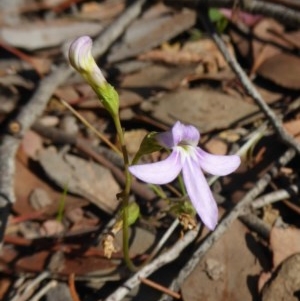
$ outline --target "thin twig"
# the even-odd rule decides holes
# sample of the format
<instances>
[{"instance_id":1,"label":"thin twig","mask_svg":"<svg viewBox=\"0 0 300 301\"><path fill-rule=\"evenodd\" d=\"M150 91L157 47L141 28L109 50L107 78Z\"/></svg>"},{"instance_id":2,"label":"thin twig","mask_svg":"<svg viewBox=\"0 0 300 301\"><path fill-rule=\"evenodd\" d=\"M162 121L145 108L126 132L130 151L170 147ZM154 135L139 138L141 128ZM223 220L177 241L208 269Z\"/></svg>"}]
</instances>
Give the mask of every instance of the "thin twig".
<instances>
[{"instance_id":1,"label":"thin twig","mask_svg":"<svg viewBox=\"0 0 300 301\"><path fill-rule=\"evenodd\" d=\"M285 189L276 190L276 191L266 194L257 199L252 202L251 207L254 209L258 209L270 204L289 198L294 195L294 196L298 194L299 188L295 185L291 185L291 186Z\"/></svg>"},{"instance_id":2,"label":"thin twig","mask_svg":"<svg viewBox=\"0 0 300 301\"><path fill-rule=\"evenodd\" d=\"M58 282L56 280L52 280L48 282L45 286L40 289L40 291L34 295L35 296L28 301L40 301L40 299L48 293L48 291L57 286Z\"/></svg>"},{"instance_id":3,"label":"thin twig","mask_svg":"<svg viewBox=\"0 0 300 301\"><path fill-rule=\"evenodd\" d=\"M153 281L146 278L141 278L141 277L139 278L142 283L147 285L168 295L174 298L179 299L181 298L180 294L177 293L172 291L165 287Z\"/></svg>"},{"instance_id":4,"label":"thin twig","mask_svg":"<svg viewBox=\"0 0 300 301\"><path fill-rule=\"evenodd\" d=\"M161 267L171 262L177 258L186 246L188 246L196 237L199 229L199 225L195 230L191 230L170 249L155 259L150 263L144 267L130 278L121 286L118 289L105 299L107 301L119 301L123 299L130 291L140 284L140 278L146 278Z\"/></svg>"},{"instance_id":5,"label":"thin twig","mask_svg":"<svg viewBox=\"0 0 300 301\"><path fill-rule=\"evenodd\" d=\"M122 155L121 151L112 143L110 141L105 135L100 132L94 127L79 113L70 105L65 101L65 100L61 99L60 100L64 106L72 112L86 127L90 130L102 141L120 156Z\"/></svg>"},{"instance_id":6,"label":"thin twig","mask_svg":"<svg viewBox=\"0 0 300 301\"><path fill-rule=\"evenodd\" d=\"M29 299L34 293L35 290L42 281L48 277L49 277L49 271L44 271L31 281L28 280L23 284L26 285L26 286L23 291L21 291L14 296L11 300L12 301L25 301Z\"/></svg>"},{"instance_id":7,"label":"thin twig","mask_svg":"<svg viewBox=\"0 0 300 301\"><path fill-rule=\"evenodd\" d=\"M179 224L179 222L178 218L176 218L160 240L152 252L151 251L150 257L153 258L156 256L161 249L162 247L169 238Z\"/></svg>"},{"instance_id":8,"label":"thin twig","mask_svg":"<svg viewBox=\"0 0 300 301\"><path fill-rule=\"evenodd\" d=\"M74 273L73 273L69 275L68 281L70 293L73 301L80 301L80 299L77 293L75 285L75 277Z\"/></svg>"},{"instance_id":9,"label":"thin twig","mask_svg":"<svg viewBox=\"0 0 300 301\"><path fill-rule=\"evenodd\" d=\"M180 272L177 278L173 281L169 287L173 291L179 291L181 285L194 269L198 263L204 256L206 253L213 245L226 231L239 216L244 215L247 211L251 202L263 191L273 178L277 175L279 171L279 167L285 165L294 157L296 153L294 149L289 149L283 154L269 172L266 173L256 184L243 198L221 221L217 227L203 242L192 256L188 262L183 268ZM170 300L169 296L163 296L159 301L165 301Z\"/></svg>"},{"instance_id":10,"label":"thin twig","mask_svg":"<svg viewBox=\"0 0 300 301\"><path fill-rule=\"evenodd\" d=\"M265 123L262 124L262 125L253 132L249 138L241 147L235 154L242 157L246 155L246 153L254 146L257 141L263 137L265 133L267 128L267 124ZM218 180L220 176L212 176L210 179L209 177L208 184L211 186Z\"/></svg>"},{"instance_id":11,"label":"thin twig","mask_svg":"<svg viewBox=\"0 0 300 301\"><path fill-rule=\"evenodd\" d=\"M254 214L252 213L248 213L250 214L240 216L239 218L249 229L253 231L259 235L267 241L269 240L271 230L271 226L258 217Z\"/></svg>"},{"instance_id":12,"label":"thin twig","mask_svg":"<svg viewBox=\"0 0 300 301\"><path fill-rule=\"evenodd\" d=\"M235 3L237 2L239 10L247 12L253 14L257 14L266 16L271 17L275 19L281 23L289 25L294 27L296 26L300 27L300 14L299 12L280 4L266 2L261 0L238 0L240 1L232 0L165 0L164 2L168 5L179 7L186 7L196 9L199 13L209 7L227 8L232 9L235 7Z\"/></svg>"}]
</instances>

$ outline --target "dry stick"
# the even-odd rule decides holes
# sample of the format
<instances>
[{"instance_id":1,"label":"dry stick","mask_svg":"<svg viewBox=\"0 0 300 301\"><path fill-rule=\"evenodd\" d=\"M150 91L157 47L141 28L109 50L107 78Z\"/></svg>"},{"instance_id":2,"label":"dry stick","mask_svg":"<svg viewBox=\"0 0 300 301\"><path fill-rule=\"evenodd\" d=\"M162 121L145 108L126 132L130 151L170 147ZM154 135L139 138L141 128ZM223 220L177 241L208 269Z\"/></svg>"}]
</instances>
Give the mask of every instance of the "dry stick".
<instances>
[{"instance_id":1,"label":"dry stick","mask_svg":"<svg viewBox=\"0 0 300 301\"><path fill-rule=\"evenodd\" d=\"M2 242L10 210L11 204L15 201L14 184L14 178L15 168L14 159L22 138L25 133L42 113L48 101L53 94L56 88L72 74L73 70L65 64L60 64L55 70L42 80L41 80L37 89L28 103L21 109L14 122L20 125L20 130L17 135L5 134L1 142L0 149L0 242ZM99 56L106 52L110 45L123 33L126 28L141 12L146 0L138 0L129 7L95 40L94 46L94 52L95 56Z\"/></svg>"},{"instance_id":2,"label":"dry stick","mask_svg":"<svg viewBox=\"0 0 300 301\"><path fill-rule=\"evenodd\" d=\"M168 5L182 7L187 7L197 9L200 14L203 9L210 7L217 7L222 8L224 7L232 9L233 8L238 4L238 9L250 13L254 14L258 14L266 16L271 17L282 23L292 26L300 26L300 15L299 11L296 11L283 5L273 3L265 2L261 0L197 0L165 0L164 2Z\"/></svg>"},{"instance_id":3,"label":"dry stick","mask_svg":"<svg viewBox=\"0 0 300 301\"><path fill-rule=\"evenodd\" d=\"M258 209L267 205L289 198L294 195L295 196L297 195L299 191L299 187L295 185L292 185L285 189L282 189L272 192L264 195L259 198L258 198L251 203L251 207L254 209Z\"/></svg>"},{"instance_id":4,"label":"dry stick","mask_svg":"<svg viewBox=\"0 0 300 301\"><path fill-rule=\"evenodd\" d=\"M169 295L174 298L179 299L181 298L180 294L176 293L172 291L171 291L165 287L153 281L146 278L141 278L140 276L140 281L144 284L149 286L164 293Z\"/></svg>"},{"instance_id":5,"label":"dry stick","mask_svg":"<svg viewBox=\"0 0 300 301\"><path fill-rule=\"evenodd\" d=\"M21 292L16 294L11 300L12 301L25 301L29 299L34 293L35 289L39 286L41 282L45 280L50 274L50 272L46 271L44 271L31 281L27 284L25 289Z\"/></svg>"},{"instance_id":6,"label":"dry stick","mask_svg":"<svg viewBox=\"0 0 300 301\"><path fill-rule=\"evenodd\" d=\"M36 293L29 301L38 301L43 297L52 289L57 286L58 282L55 280L51 280Z\"/></svg>"},{"instance_id":7,"label":"dry stick","mask_svg":"<svg viewBox=\"0 0 300 301\"><path fill-rule=\"evenodd\" d=\"M73 301L80 301L80 299L77 293L75 285L75 274L73 273L71 274L70 274L68 279L69 289L71 296Z\"/></svg>"},{"instance_id":8,"label":"dry stick","mask_svg":"<svg viewBox=\"0 0 300 301\"><path fill-rule=\"evenodd\" d=\"M198 263L203 257L206 253L213 245L226 231L238 217L244 214L248 209L251 202L263 191L273 178L279 173L280 167L285 165L294 157L296 153L294 149L288 149L279 159L269 172L265 174L247 194L243 198L221 221L214 232L211 232L210 234L203 242L196 251L188 262L180 272L178 276L172 283L169 287L172 291L179 291L181 285L194 269ZM165 301L170 300L169 296L163 296L159 301Z\"/></svg>"},{"instance_id":9,"label":"dry stick","mask_svg":"<svg viewBox=\"0 0 300 301\"><path fill-rule=\"evenodd\" d=\"M256 233L267 241L269 240L271 229L272 227L261 219L256 215L254 213L250 213L250 214L243 215L238 218L248 227L248 228Z\"/></svg>"},{"instance_id":10,"label":"dry stick","mask_svg":"<svg viewBox=\"0 0 300 301\"><path fill-rule=\"evenodd\" d=\"M216 32L214 27L211 23L206 12L201 15L204 24L208 32L211 36L222 54L227 62L235 73L238 78L247 92L253 99L266 116L271 123L281 140L286 144L291 147L295 148L299 155L300 153L300 144L283 128L282 123L276 115L265 102L262 97L257 90L253 85L244 71L236 60L234 56L231 55L222 39Z\"/></svg>"},{"instance_id":11,"label":"dry stick","mask_svg":"<svg viewBox=\"0 0 300 301\"><path fill-rule=\"evenodd\" d=\"M150 263L144 267L130 278L121 286L118 289L105 299L105 301L119 301L123 299L130 291L140 284L140 278L145 278L157 270L161 267L171 262L177 258L186 246L188 246L196 237L198 233L199 226L195 229L190 231L181 239L170 249L155 259Z\"/></svg>"}]
</instances>

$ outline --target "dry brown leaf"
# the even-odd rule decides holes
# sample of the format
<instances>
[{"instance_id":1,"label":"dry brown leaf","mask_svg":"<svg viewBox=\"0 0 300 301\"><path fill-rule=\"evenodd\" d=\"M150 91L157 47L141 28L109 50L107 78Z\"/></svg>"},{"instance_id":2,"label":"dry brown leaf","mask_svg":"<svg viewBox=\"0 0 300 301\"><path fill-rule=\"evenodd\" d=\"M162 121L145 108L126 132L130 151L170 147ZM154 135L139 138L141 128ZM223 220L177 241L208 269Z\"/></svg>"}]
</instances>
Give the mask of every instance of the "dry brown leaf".
<instances>
[{"instance_id":1,"label":"dry brown leaf","mask_svg":"<svg viewBox=\"0 0 300 301\"><path fill-rule=\"evenodd\" d=\"M169 40L194 25L196 20L196 16L195 12L188 10L176 11L162 6L162 4L158 4L151 7L144 16L134 22L129 26L120 42L115 44L108 56L108 60L110 63L122 60L126 58L134 56L160 45L164 42Z\"/></svg>"},{"instance_id":2,"label":"dry brown leaf","mask_svg":"<svg viewBox=\"0 0 300 301\"><path fill-rule=\"evenodd\" d=\"M92 19L97 21L101 20L102 22L113 18L120 14L124 9L125 7L125 2L123 1L106 1L102 3L99 3L95 1L91 1L93 2L84 2L81 8L81 12L78 14L78 18L79 17L90 20Z\"/></svg>"},{"instance_id":3,"label":"dry brown leaf","mask_svg":"<svg viewBox=\"0 0 300 301\"><path fill-rule=\"evenodd\" d=\"M218 49L213 41L210 39L203 38L203 39L196 41L191 42L187 42L182 49L161 47L163 49L152 50L140 55L138 59L145 60L158 61L176 65L184 64L197 63L201 62L206 65L213 64L215 70L221 69L227 66L227 64L223 56ZM232 46L228 42L228 48L231 53L234 54Z\"/></svg>"},{"instance_id":4,"label":"dry brown leaf","mask_svg":"<svg viewBox=\"0 0 300 301\"><path fill-rule=\"evenodd\" d=\"M22 149L27 156L32 159L36 159L37 157L37 152L43 148L43 142L41 136L34 132L30 130L26 132L22 140L21 145Z\"/></svg>"},{"instance_id":5,"label":"dry brown leaf","mask_svg":"<svg viewBox=\"0 0 300 301\"><path fill-rule=\"evenodd\" d=\"M22 215L27 215L33 213L33 209L29 202L29 198L34 189L40 188L46 191L53 203L50 207L47 208L47 214L51 215L56 214L59 206L59 200L61 199L62 193L53 188L47 183L42 180L36 175L26 166L22 163L21 163L19 156L16 160L15 187L16 197L16 201L13 206L15 213ZM65 209L73 208L77 207L86 206L89 202L78 197L75 197L71 195L67 195L65 199Z\"/></svg>"},{"instance_id":6,"label":"dry brown leaf","mask_svg":"<svg viewBox=\"0 0 300 301\"><path fill-rule=\"evenodd\" d=\"M280 215L280 211L274 208L270 205L269 206L265 206L263 209L263 218L262 218L265 223L271 226L273 226L276 221ZM260 161L256 159L255 161Z\"/></svg>"},{"instance_id":7,"label":"dry brown leaf","mask_svg":"<svg viewBox=\"0 0 300 301\"><path fill-rule=\"evenodd\" d=\"M204 63L205 61L210 62L215 61L218 69L222 69L226 67L227 63L223 56L215 44L212 39L202 38L204 39L197 40L199 41L187 42L183 47L182 51L187 51L194 54L202 55ZM229 52L234 56L234 50L231 43L227 42L226 41L226 45Z\"/></svg>"},{"instance_id":8,"label":"dry brown leaf","mask_svg":"<svg viewBox=\"0 0 300 301\"><path fill-rule=\"evenodd\" d=\"M89 22L81 22L64 19L58 20L54 19L46 22L32 22L25 24L7 27L7 26L0 27L0 39L12 46L26 49L31 51L44 48L57 46L65 42L66 40L74 38L84 34L93 36L100 32L103 28L103 25L99 23ZM29 34L30 31L30 38L28 38Z\"/></svg>"},{"instance_id":9,"label":"dry brown leaf","mask_svg":"<svg viewBox=\"0 0 300 301\"><path fill-rule=\"evenodd\" d=\"M212 138L204 144L205 147L207 151L214 154L223 155L227 154L228 150L228 148L227 144L223 141L217 138Z\"/></svg>"},{"instance_id":10,"label":"dry brown leaf","mask_svg":"<svg viewBox=\"0 0 300 301\"><path fill-rule=\"evenodd\" d=\"M177 52L162 50L157 49L159 50L152 50L140 55L139 55L138 59L146 61L161 62L177 65L194 63L198 63L203 61L203 55L192 53L188 51L184 51L182 50Z\"/></svg>"},{"instance_id":11,"label":"dry brown leaf","mask_svg":"<svg viewBox=\"0 0 300 301\"><path fill-rule=\"evenodd\" d=\"M72 86L64 86L66 87L61 87L57 88L55 92L55 96L59 98L64 100L70 104L77 104L80 99L81 98L76 89Z\"/></svg>"},{"instance_id":12,"label":"dry brown leaf","mask_svg":"<svg viewBox=\"0 0 300 301\"><path fill-rule=\"evenodd\" d=\"M294 136L295 139L300 142L300 119L294 119L296 120L287 121L289 122L284 122L283 126L287 131L287 132L293 136Z\"/></svg>"},{"instance_id":13,"label":"dry brown leaf","mask_svg":"<svg viewBox=\"0 0 300 301\"><path fill-rule=\"evenodd\" d=\"M153 65L138 71L137 73L126 75L121 85L124 88L131 89L139 93L145 97L152 96L155 90L172 89L177 88L187 76L194 72L196 66L192 66L186 65L178 67L173 66Z\"/></svg>"},{"instance_id":14,"label":"dry brown leaf","mask_svg":"<svg viewBox=\"0 0 300 301\"><path fill-rule=\"evenodd\" d=\"M292 46L287 41L277 34L276 33L284 34L284 27L273 19L264 18L254 27L253 32L255 38L252 41L253 64L250 73L252 74L256 73L257 69L268 59L276 54L280 53L283 50L279 47L289 48Z\"/></svg>"},{"instance_id":15,"label":"dry brown leaf","mask_svg":"<svg viewBox=\"0 0 300 301\"><path fill-rule=\"evenodd\" d=\"M7 296L8 291L12 284L13 279L9 277L3 275L0 280L0 298L1 300L5 300L5 296Z\"/></svg>"},{"instance_id":16,"label":"dry brown leaf","mask_svg":"<svg viewBox=\"0 0 300 301\"><path fill-rule=\"evenodd\" d=\"M48 74L52 65L52 61L50 59L44 58L37 58L33 57L32 60L32 62L33 66L38 73L38 74L43 75Z\"/></svg>"},{"instance_id":17,"label":"dry brown leaf","mask_svg":"<svg viewBox=\"0 0 300 301\"><path fill-rule=\"evenodd\" d=\"M124 135L125 141L126 146L127 144L127 148L128 154L132 156L136 154L136 153L139 149L141 143L144 138L148 132L146 130L142 129L140 129L136 130L126 131Z\"/></svg>"},{"instance_id":18,"label":"dry brown leaf","mask_svg":"<svg viewBox=\"0 0 300 301\"><path fill-rule=\"evenodd\" d=\"M269 80L282 87L290 89L294 89L299 90L300 88L300 76L299 78L300 70L300 58L294 55L286 53L279 53L265 60L260 66L257 71L257 74Z\"/></svg>"},{"instance_id":19,"label":"dry brown leaf","mask_svg":"<svg viewBox=\"0 0 300 301\"><path fill-rule=\"evenodd\" d=\"M250 76L254 75L263 63L271 57L281 52L280 50L272 45L266 44L262 44L258 52L254 58L254 61L250 72Z\"/></svg>"},{"instance_id":20,"label":"dry brown leaf","mask_svg":"<svg viewBox=\"0 0 300 301\"><path fill-rule=\"evenodd\" d=\"M40 151L38 156L39 162L48 176L58 185L63 189L67 189L68 192L74 193L83 196L92 202L97 206L106 212L111 214L115 211L119 203L117 200L116 195L119 191L119 187L109 170L91 161L87 161L75 156L68 154L64 155L57 153L53 147Z\"/></svg>"},{"instance_id":21,"label":"dry brown leaf","mask_svg":"<svg viewBox=\"0 0 300 301\"><path fill-rule=\"evenodd\" d=\"M273 252L273 267L275 268L282 262L287 258L292 255L300 252L300 230L296 228L289 227L287 228L283 228L273 227L270 234L270 247Z\"/></svg>"},{"instance_id":22,"label":"dry brown leaf","mask_svg":"<svg viewBox=\"0 0 300 301\"><path fill-rule=\"evenodd\" d=\"M290 46L289 42L285 41L282 37L275 33L284 33L284 26L279 23L273 19L264 18L255 26L253 30L254 36L258 38L264 42L264 43L269 42L276 44L279 46L288 47Z\"/></svg>"},{"instance_id":23,"label":"dry brown leaf","mask_svg":"<svg viewBox=\"0 0 300 301\"><path fill-rule=\"evenodd\" d=\"M188 124L193 124L198 127L200 131L205 132L217 129L228 128L232 124L244 118L257 111L257 109L254 105L246 103L243 99L231 97L224 93L215 90L211 90L204 88L196 88L198 89L181 90L163 95L163 96L154 98L152 102L153 106L152 112L152 116L161 121L167 124L172 125L178 120Z\"/></svg>"}]
</instances>

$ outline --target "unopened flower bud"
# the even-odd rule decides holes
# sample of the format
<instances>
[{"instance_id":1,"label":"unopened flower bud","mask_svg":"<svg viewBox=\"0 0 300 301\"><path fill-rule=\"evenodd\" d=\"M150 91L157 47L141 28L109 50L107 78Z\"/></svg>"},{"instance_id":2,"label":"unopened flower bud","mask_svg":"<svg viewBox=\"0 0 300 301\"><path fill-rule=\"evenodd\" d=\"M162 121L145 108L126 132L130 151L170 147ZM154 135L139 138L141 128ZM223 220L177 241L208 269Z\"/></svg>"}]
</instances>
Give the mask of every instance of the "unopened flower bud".
<instances>
[{"instance_id":1,"label":"unopened flower bud","mask_svg":"<svg viewBox=\"0 0 300 301\"><path fill-rule=\"evenodd\" d=\"M92 39L88 36L83 36L73 41L69 49L69 60L72 66L88 81L91 86L96 86L103 85L107 83L100 69L97 65L93 57L91 52L92 46Z\"/></svg>"},{"instance_id":2,"label":"unopened flower bud","mask_svg":"<svg viewBox=\"0 0 300 301\"><path fill-rule=\"evenodd\" d=\"M82 36L75 40L71 45L69 49L69 59L70 63L84 78L93 89L99 98L105 108L114 116L118 116L119 104L119 98L117 93L113 87L107 82L102 73L100 69L97 65L93 57L91 52L93 43L91 38L87 36Z\"/></svg>"}]
</instances>

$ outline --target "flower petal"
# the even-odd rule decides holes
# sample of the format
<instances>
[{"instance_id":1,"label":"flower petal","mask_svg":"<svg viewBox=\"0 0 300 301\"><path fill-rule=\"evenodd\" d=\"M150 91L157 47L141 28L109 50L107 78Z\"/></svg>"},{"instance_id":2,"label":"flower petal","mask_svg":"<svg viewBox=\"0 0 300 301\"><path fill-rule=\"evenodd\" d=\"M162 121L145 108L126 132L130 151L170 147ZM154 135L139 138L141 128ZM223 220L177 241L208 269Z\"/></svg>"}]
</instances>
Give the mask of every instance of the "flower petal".
<instances>
[{"instance_id":1,"label":"flower petal","mask_svg":"<svg viewBox=\"0 0 300 301\"><path fill-rule=\"evenodd\" d=\"M164 160L154 163L138 165L133 165L129 167L129 171L136 177L141 180L148 183L155 184L159 184L159 185L168 183L173 181L180 172L182 168L181 158L181 154L179 150L173 150L171 154Z\"/></svg>"},{"instance_id":2,"label":"flower petal","mask_svg":"<svg viewBox=\"0 0 300 301\"><path fill-rule=\"evenodd\" d=\"M229 174L236 170L239 166L241 162L241 160L239 156L235 155L216 155L210 154L202 150L201 148L197 147L197 155L198 161L202 169L209 173L213 175L224 176Z\"/></svg>"},{"instance_id":3,"label":"flower petal","mask_svg":"<svg viewBox=\"0 0 300 301\"><path fill-rule=\"evenodd\" d=\"M202 221L210 230L214 230L216 226L218 219L218 209L215 201L211 191L203 174L197 162L189 156L186 160L183 166L183 177L186 188L191 201Z\"/></svg>"},{"instance_id":4,"label":"flower petal","mask_svg":"<svg viewBox=\"0 0 300 301\"><path fill-rule=\"evenodd\" d=\"M88 36L81 36L72 42L69 49L69 59L71 64L74 68L80 72L85 71L89 68L90 62L92 60L93 60L91 52L92 46L92 39Z\"/></svg>"},{"instance_id":5,"label":"flower petal","mask_svg":"<svg viewBox=\"0 0 300 301\"><path fill-rule=\"evenodd\" d=\"M196 127L195 127L191 125L185 125L178 121L173 125L172 132L174 143L176 146L180 143L191 145L196 147L198 143L200 138L200 134Z\"/></svg>"},{"instance_id":6,"label":"flower petal","mask_svg":"<svg viewBox=\"0 0 300 301\"><path fill-rule=\"evenodd\" d=\"M160 145L170 149L171 148L175 146L178 146L180 143L184 145L190 145L196 147L198 143L200 138L200 134L198 130L193 126L189 125L185 125L178 121L174 124L174 125L171 130L161 133L160 133L156 135L156 139Z\"/></svg>"},{"instance_id":7,"label":"flower petal","mask_svg":"<svg viewBox=\"0 0 300 301\"><path fill-rule=\"evenodd\" d=\"M175 145L173 137L172 130L170 130L168 131L156 134L155 138L159 144L160 145L168 149L170 149L175 146Z\"/></svg>"}]
</instances>

